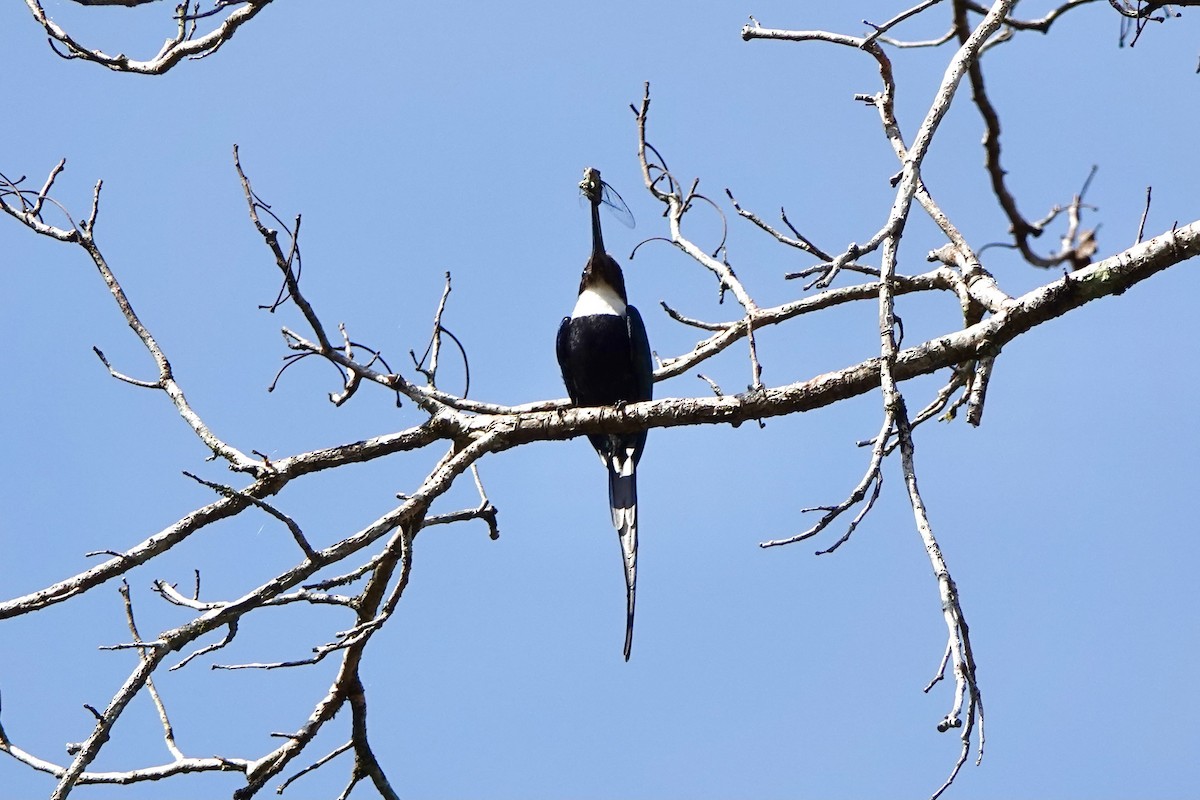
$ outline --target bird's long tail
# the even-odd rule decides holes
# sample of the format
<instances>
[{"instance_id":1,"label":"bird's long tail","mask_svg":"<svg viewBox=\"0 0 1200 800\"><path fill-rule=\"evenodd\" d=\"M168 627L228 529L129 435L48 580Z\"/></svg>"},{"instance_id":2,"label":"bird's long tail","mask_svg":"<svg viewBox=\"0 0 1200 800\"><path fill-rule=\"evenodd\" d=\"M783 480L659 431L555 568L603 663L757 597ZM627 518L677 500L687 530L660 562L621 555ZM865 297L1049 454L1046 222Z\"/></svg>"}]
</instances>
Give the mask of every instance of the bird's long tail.
<instances>
[{"instance_id":1,"label":"bird's long tail","mask_svg":"<svg viewBox=\"0 0 1200 800\"><path fill-rule=\"evenodd\" d=\"M622 452L613 457L609 467L609 493L613 524L618 533L622 552L627 598L627 623L624 650L625 661L629 660L631 650L636 594L637 531L637 500L635 463L631 452Z\"/></svg>"}]
</instances>

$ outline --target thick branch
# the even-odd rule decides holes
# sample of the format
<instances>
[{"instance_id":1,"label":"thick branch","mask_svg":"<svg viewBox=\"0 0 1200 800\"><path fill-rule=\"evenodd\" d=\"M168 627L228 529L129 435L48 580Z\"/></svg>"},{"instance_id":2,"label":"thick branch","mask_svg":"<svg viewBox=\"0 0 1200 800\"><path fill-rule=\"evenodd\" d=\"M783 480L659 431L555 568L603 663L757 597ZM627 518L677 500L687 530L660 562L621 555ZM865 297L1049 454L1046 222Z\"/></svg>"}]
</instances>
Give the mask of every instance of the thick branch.
<instances>
[{"instance_id":1,"label":"thick branch","mask_svg":"<svg viewBox=\"0 0 1200 800\"><path fill-rule=\"evenodd\" d=\"M745 421L816 409L879 387L879 358L875 358L804 381L745 394L700 398L670 398L628 405L619 411L611 408L532 412L510 417L485 415L470 418L470 428L499 431L504 435L500 450L529 441L565 438L583 433L628 432L647 428L719 423L739 424ZM1013 300L1006 308L978 323L897 352L894 373L898 382L924 375L986 355L994 355L1009 342L1033 328L1101 297L1121 294L1135 284L1200 253L1200 219L1054 281Z\"/></svg>"}]
</instances>

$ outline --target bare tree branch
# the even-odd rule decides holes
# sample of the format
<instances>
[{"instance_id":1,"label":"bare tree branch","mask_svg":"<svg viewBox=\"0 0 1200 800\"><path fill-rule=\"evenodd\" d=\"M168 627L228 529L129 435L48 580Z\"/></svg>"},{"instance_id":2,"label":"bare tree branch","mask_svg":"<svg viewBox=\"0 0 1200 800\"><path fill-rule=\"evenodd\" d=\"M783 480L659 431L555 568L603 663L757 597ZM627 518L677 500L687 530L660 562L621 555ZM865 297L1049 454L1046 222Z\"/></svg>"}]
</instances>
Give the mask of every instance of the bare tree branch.
<instances>
[{"instance_id":1,"label":"bare tree branch","mask_svg":"<svg viewBox=\"0 0 1200 800\"><path fill-rule=\"evenodd\" d=\"M196 20L213 14L187 14L189 3L185 2L175 8L176 31L153 58L142 61L131 59L123 54L112 55L83 45L48 16L40 0L24 0L34 18L44 29L55 52L67 59L78 59L98 64L114 71L146 75L157 75L165 73L185 59L203 58L214 53L230 40L236 31L270 4L272 0L216 0L212 13L236 6L214 29L203 35L197 36ZM151 0L73 0L83 5L143 5Z\"/></svg>"},{"instance_id":2,"label":"bare tree branch","mask_svg":"<svg viewBox=\"0 0 1200 800\"><path fill-rule=\"evenodd\" d=\"M96 354L113 379L160 392L205 448L239 477L238 486L183 472L219 496L126 549L95 550L104 562L0 605L0 619L37 613L118 578L130 640L102 648L135 651L136 661L103 708L87 706L95 719L88 737L69 748L70 763L56 764L23 750L0 726L0 749L24 765L55 777L54 798L66 798L79 784L134 783L214 770L240 773L245 781L233 797L248 800L279 777L278 793L346 751L353 753L341 798L367 780L383 798L399 797L368 737L368 703L361 672L367 647L395 614L412 577L414 543L425 528L480 520L497 539L500 517L483 486L478 463L492 455L535 442L690 425L731 424L801 413L879 390L881 418L865 467L844 499L801 511L824 513L804 531L761 543L770 547L812 539L839 521L842 534L817 552L830 554L847 542L881 497L887 458L896 452L915 530L932 566L946 633L944 656L929 690L952 668L953 688L938 730L958 730L962 748L936 798L949 787L974 748L983 756L983 706L970 634L960 597L919 486L914 429L933 418L951 418L964 406L968 424L980 425L993 371L1007 344L1042 324L1100 298L1119 295L1152 275L1200 255L1200 219L1143 241L1150 196L1133 247L1097 261L1095 231L1081 226L1091 174L1072 200L1037 221L1022 216L1001 167L1000 114L988 98L981 58L1023 31L1045 32L1069 11L1096 0L1067 0L1037 20L1015 18L1015 0L999 0L986 7L970 0L921 0L861 36L764 28L755 19L741 31L743 39L830 43L874 60L879 90L855 98L875 109L883 136L899 162L890 210L837 251L820 248L780 211L781 229L741 206L727 188L734 212L780 244L819 263L774 278L811 277L811 283L777 306L759 305L760 287L740 276L731 258L723 208L667 167L661 151L649 142L649 83L635 111L639 164L647 192L663 207L666 232L647 241L667 241L716 282L718 301L731 295L739 307L732 320L709 322L662 301L666 314L697 338L689 351L660 360L655 381L690 371L744 339L751 372L746 391L730 393L701 373L712 396L667 397L618 407L578 408L559 398L514 405L470 399L466 348L450 331L450 274L434 311L428 347L402 371L387 363L383 348L354 339L346 323L331 325L302 285L301 214L279 214L255 191L234 146L233 159L250 221L282 278L278 295L263 310L299 314L281 329L287 353L275 381L295 364L321 362L338 373L329 398L336 407L377 388L411 400L422 420L411 427L321 449L278 456L240 449L211 428L188 400L168 356L137 313L97 242L101 182L79 223L55 197L66 160L53 166L39 188L0 174L0 209L36 235L78 246L100 274L119 312L155 365L148 379L118 371L98 347ZM302 669L326 661L337 675L302 723L253 757L187 757L154 676L173 653L171 671L208 659L210 669ZM964 78L984 124L986 178L1011 227L1012 244L1030 264L1072 268L1061 277L1019 295L1003 289L971 242L938 201L921 171ZM127 577L214 524L250 510L262 511L288 531L279 544L287 559L224 596L202 598L198 569L191 598L162 576L154 578L153 593L188 620L147 640L139 631ZM758 334L804 315L862 301L877 306L878 355L819 375L792 374L773 385L764 384ZM420 464L420 476L379 511L321 542L280 493L318 473L401 455ZM25 2L59 54L123 72L161 74L184 60L213 54L271 0L216 0L209 10L187 1L175 9L175 34L152 60L136 61L87 49L48 18L39 0ZM238 663L210 663L237 638L244 619L281 607L328 609L342 620L318 632L300 653L253 655ZM953 41L958 44L918 126L907 137L895 113L896 79L887 47L939 46ZM144 693L152 703L171 762L116 772L90 771L134 699ZM906 346L897 299L922 293L943 299L961 312L937 334ZM915 203L934 222L940 245L926 256L933 268L914 274L900 273L902 245ZM953 17L948 36L925 42L900 42L887 35L915 17L939 13ZM686 232L685 217L698 208L720 214L723 234L713 247L702 246ZM458 349L467 374L460 397L438 382L445 336ZM909 414L905 381L950 369L917 415ZM348 704L346 741L315 760L309 746ZM1038 255L1029 243L1054 221L1066 224L1058 253ZM1144 25L1166 4L1109 0L1117 12ZM447 492L470 471L479 500L442 508ZM147 5L151 0L73 0L80 5ZM201 22L215 17L212 30L200 33Z\"/></svg>"}]
</instances>

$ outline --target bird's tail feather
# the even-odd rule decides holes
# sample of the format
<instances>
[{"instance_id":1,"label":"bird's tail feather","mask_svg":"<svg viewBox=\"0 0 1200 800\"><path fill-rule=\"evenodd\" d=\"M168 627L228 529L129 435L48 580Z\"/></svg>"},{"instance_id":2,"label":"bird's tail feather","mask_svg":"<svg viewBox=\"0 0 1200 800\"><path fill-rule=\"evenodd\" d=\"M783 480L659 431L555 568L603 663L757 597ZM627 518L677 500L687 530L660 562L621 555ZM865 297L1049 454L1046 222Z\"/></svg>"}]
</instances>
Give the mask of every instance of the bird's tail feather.
<instances>
[{"instance_id":1,"label":"bird's tail feather","mask_svg":"<svg viewBox=\"0 0 1200 800\"><path fill-rule=\"evenodd\" d=\"M629 660L631 650L636 591L637 535L637 508L635 464L631 452L622 454L624 458L614 457L609 466L609 491L613 525L618 533L622 552L627 598L627 620L624 653L625 661Z\"/></svg>"}]
</instances>

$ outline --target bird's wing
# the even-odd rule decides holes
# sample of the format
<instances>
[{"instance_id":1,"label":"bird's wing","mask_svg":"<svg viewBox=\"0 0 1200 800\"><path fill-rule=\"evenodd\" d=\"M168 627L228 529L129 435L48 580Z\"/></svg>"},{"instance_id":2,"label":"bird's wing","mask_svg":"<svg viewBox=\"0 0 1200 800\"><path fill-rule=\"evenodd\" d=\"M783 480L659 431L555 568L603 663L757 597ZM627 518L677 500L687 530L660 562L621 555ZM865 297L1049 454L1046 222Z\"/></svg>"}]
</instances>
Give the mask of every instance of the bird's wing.
<instances>
[{"instance_id":1,"label":"bird's wing","mask_svg":"<svg viewBox=\"0 0 1200 800\"><path fill-rule=\"evenodd\" d=\"M632 370L635 381L636 397L631 398L631 401L651 400L653 392L653 367L651 351L642 317L636 308L630 304L626 311L626 321L629 339ZM633 459L635 463L639 461L647 438L647 431L632 435L634 439Z\"/></svg>"},{"instance_id":2,"label":"bird's wing","mask_svg":"<svg viewBox=\"0 0 1200 800\"><path fill-rule=\"evenodd\" d=\"M636 307L629 305L626 310L627 322L634 373L637 383L638 395L637 400L648 400L652 398L653 388L653 367L651 351L644 323L641 316Z\"/></svg>"},{"instance_id":3,"label":"bird's wing","mask_svg":"<svg viewBox=\"0 0 1200 800\"><path fill-rule=\"evenodd\" d=\"M574 378L571 368L569 353L569 330L570 317L564 317L558 330L556 344L557 358L565 385L569 396L574 401L577 395Z\"/></svg>"}]
</instances>

